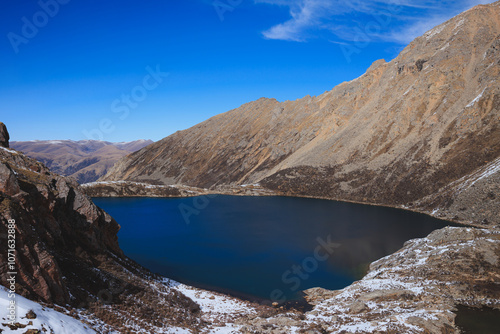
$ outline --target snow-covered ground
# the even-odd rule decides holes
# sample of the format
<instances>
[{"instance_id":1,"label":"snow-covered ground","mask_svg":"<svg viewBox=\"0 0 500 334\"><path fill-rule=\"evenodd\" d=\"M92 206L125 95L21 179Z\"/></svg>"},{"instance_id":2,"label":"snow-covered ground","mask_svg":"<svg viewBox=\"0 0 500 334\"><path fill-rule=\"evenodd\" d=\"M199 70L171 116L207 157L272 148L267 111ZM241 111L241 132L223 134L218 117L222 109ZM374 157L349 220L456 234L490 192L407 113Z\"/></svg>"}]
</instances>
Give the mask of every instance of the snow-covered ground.
<instances>
[{"instance_id":1,"label":"snow-covered ground","mask_svg":"<svg viewBox=\"0 0 500 334\"><path fill-rule=\"evenodd\" d=\"M232 318L242 315L255 314L255 311L249 309L247 304L243 302L230 297L208 291L198 289L182 284L177 284L174 288L197 303L200 307L204 315L205 320L210 321Z\"/></svg>"},{"instance_id":2,"label":"snow-covered ground","mask_svg":"<svg viewBox=\"0 0 500 334\"><path fill-rule=\"evenodd\" d=\"M27 299L19 295L15 295L17 318L16 322L22 325L32 324L25 327L13 330L6 326L9 322L8 306L10 301L7 289L0 285L0 327L2 334L15 333L24 333L30 329L38 329L45 328L47 333L66 334L95 334L96 332L87 325L71 317ZM36 315L36 319L27 319L26 315L31 309Z\"/></svg>"},{"instance_id":3,"label":"snow-covered ground","mask_svg":"<svg viewBox=\"0 0 500 334\"><path fill-rule=\"evenodd\" d=\"M9 301L8 292L5 287L0 286L0 333L4 334L11 333L24 333L30 329L46 329L47 333L64 334L79 334L98 333L107 327L99 321L90 318L84 313L79 313L80 318L85 320L78 320L51 308L29 300L19 295L15 295L17 315L16 323L27 326L13 330L8 327L9 319L8 309ZM209 334L224 334L239 333L240 326L232 322L243 315L257 314L255 310L246 303L235 298L204 290L199 289L175 282L165 278L161 283L172 287L199 304L202 311L202 318L213 325L202 332ZM158 328L156 333L173 334L191 334L191 330L175 327ZM27 319L26 315L31 309L36 315L36 319Z\"/></svg>"},{"instance_id":4,"label":"snow-covered ground","mask_svg":"<svg viewBox=\"0 0 500 334\"><path fill-rule=\"evenodd\" d=\"M13 150L3 147L0 146L0 150L1 149L10 153L14 154L18 154L18 152L14 150Z\"/></svg>"},{"instance_id":5,"label":"snow-covered ground","mask_svg":"<svg viewBox=\"0 0 500 334\"><path fill-rule=\"evenodd\" d=\"M256 315L256 310L247 303L225 295L188 286L171 280L165 279L163 283L168 285L175 289L194 301L200 306L202 313L202 319L212 324L212 328L209 328L206 333L215 334L223 334L238 333L241 326L232 323L237 319L243 316Z\"/></svg>"}]
</instances>

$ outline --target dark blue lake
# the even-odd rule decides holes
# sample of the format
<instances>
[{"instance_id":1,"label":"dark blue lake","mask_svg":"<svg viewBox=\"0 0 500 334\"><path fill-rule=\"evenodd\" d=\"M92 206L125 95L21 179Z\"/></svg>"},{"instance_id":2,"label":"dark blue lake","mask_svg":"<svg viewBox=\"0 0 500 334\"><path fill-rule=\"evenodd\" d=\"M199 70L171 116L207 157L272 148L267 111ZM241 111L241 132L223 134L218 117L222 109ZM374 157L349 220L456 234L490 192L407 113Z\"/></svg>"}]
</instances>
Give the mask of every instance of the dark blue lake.
<instances>
[{"instance_id":1,"label":"dark blue lake","mask_svg":"<svg viewBox=\"0 0 500 334\"><path fill-rule=\"evenodd\" d=\"M216 196L211 198L203 197L169 199L165 198L94 198L95 203L113 216L121 226L119 242L126 255L152 271L187 284L229 293L246 298L285 301L300 299L300 291L313 287L340 289L361 278L366 272L369 263L396 251L409 239L426 236L433 230L444 227L450 223L424 215L396 209L314 199L279 197L254 197Z\"/></svg>"}]
</instances>

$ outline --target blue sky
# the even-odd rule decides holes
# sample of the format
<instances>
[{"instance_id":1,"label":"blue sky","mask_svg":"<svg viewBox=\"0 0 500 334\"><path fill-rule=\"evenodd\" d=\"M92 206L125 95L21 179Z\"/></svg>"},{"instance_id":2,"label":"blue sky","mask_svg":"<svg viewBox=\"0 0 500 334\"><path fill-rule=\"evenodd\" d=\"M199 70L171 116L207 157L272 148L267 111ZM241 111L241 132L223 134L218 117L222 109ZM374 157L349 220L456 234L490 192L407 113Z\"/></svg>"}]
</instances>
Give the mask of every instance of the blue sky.
<instances>
[{"instance_id":1,"label":"blue sky","mask_svg":"<svg viewBox=\"0 0 500 334\"><path fill-rule=\"evenodd\" d=\"M158 140L172 133L261 97L274 97L280 101L297 99L307 95L319 95L340 83L358 77L377 59L391 60L413 39L434 26L475 5L494 1L422 1L400 0L385 1L333 0L124 0L118 1L74 0L5 0L0 5L0 120L7 124L13 140L56 139L101 139L109 141L128 141L142 138Z\"/></svg>"}]
</instances>

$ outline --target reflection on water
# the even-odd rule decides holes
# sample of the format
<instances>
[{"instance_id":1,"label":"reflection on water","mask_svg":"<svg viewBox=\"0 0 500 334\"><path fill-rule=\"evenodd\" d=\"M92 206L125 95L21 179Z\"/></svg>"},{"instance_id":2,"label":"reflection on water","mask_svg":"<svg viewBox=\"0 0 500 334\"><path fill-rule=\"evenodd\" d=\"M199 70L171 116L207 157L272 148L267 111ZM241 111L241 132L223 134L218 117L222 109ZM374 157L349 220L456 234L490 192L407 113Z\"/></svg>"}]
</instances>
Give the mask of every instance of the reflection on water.
<instances>
[{"instance_id":1,"label":"reflection on water","mask_svg":"<svg viewBox=\"0 0 500 334\"><path fill-rule=\"evenodd\" d=\"M171 278L193 285L232 293L241 297L280 300L279 301L300 299L300 291L313 287L323 287L329 289L341 289L366 274L369 263L401 248L404 242L410 239L425 236L435 229L443 227L448 223L423 215L395 209L313 199L278 197L250 197L216 196L203 205L194 206L193 198L168 199L150 198L98 198L94 201L113 216L122 227L119 233L119 242L125 254L151 270ZM186 207L194 209L187 224L185 219Z\"/></svg>"},{"instance_id":2,"label":"reflection on water","mask_svg":"<svg viewBox=\"0 0 500 334\"><path fill-rule=\"evenodd\" d=\"M498 334L500 331L500 310L496 310L489 308L471 308L459 305L455 321L456 325L460 328L463 334Z\"/></svg>"}]
</instances>

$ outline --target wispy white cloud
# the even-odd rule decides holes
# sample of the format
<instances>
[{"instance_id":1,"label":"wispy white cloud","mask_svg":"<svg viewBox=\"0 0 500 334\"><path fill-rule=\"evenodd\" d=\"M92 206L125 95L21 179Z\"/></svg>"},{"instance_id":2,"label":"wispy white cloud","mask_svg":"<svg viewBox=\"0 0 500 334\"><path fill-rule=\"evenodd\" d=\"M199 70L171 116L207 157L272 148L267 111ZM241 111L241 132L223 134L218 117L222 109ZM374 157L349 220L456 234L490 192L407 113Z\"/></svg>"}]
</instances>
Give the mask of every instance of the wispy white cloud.
<instances>
[{"instance_id":1,"label":"wispy white cloud","mask_svg":"<svg viewBox=\"0 0 500 334\"><path fill-rule=\"evenodd\" d=\"M288 7L291 16L289 20L277 24L262 32L263 36L268 39L272 39L303 42L313 38L324 37L333 42L354 41L364 37L372 40L389 41L406 44L416 37L421 35L426 31L467 9L479 4L492 3L494 0L466 0L452 1L426 0L420 1L412 0L276 0L253 0L257 3Z\"/></svg>"},{"instance_id":2,"label":"wispy white cloud","mask_svg":"<svg viewBox=\"0 0 500 334\"><path fill-rule=\"evenodd\" d=\"M261 0L260 2L272 3L290 7L291 19L283 23L278 24L263 32L264 37L271 39L275 39L297 41L303 41L307 38L306 31L312 26L320 25L323 18L323 12L329 9L330 4L326 1L318 0L290 1L278 0L274 1L270 0Z\"/></svg>"}]
</instances>

